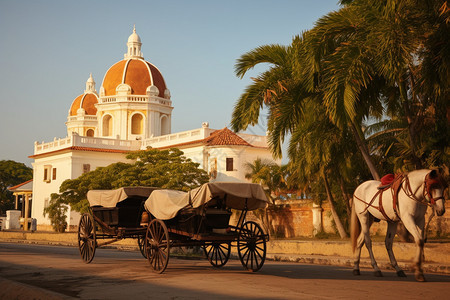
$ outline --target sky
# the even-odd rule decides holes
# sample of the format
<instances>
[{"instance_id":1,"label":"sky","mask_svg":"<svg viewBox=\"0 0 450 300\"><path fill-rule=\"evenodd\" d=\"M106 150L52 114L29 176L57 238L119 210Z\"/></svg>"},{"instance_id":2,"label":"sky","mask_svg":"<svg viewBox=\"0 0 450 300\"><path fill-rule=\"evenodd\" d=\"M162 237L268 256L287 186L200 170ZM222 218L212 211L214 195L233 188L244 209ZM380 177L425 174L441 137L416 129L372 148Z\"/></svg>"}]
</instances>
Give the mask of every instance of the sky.
<instances>
[{"instance_id":1,"label":"sky","mask_svg":"<svg viewBox=\"0 0 450 300\"><path fill-rule=\"evenodd\" d=\"M37 0L0 0L0 160L14 160L31 166L35 141L46 142L67 136L66 122L69 109L73 100L84 92L86 82L91 72L96 83L96 90L99 91L105 74L109 67L121 60L126 52L126 42L135 25L142 42L142 50L144 58L159 68L171 93L171 98L174 109L172 115L172 133L199 128L203 122L208 121L211 128L220 129L230 125L233 106L253 77L267 69L268 65L259 66L250 72L242 79L235 76L234 65L240 56L261 45L274 44L289 45L294 36L312 28L316 19L338 8L337 0L164 0L131 1L99 0L95 1ZM258 125L246 131L251 133L264 135L266 131L265 120L263 115Z\"/></svg>"}]
</instances>

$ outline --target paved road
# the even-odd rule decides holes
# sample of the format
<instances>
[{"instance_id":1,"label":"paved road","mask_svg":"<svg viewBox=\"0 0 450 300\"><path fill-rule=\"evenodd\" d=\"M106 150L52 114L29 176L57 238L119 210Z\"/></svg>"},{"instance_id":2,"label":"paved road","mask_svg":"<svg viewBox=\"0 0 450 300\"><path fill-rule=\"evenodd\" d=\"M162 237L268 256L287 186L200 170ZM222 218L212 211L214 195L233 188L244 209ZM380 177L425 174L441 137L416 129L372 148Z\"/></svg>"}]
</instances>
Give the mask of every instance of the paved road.
<instances>
[{"instance_id":1,"label":"paved road","mask_svg":"<svg viewBox=\"0 0 450 300\"><path fill-rule=\"evenodd\" d=\"M52 294L54 298L111 299L292 299L367 299L439 299L450 293L450 276L435 274L427 274L428 283L415 283L412 273L406 278L398 278L393 272L385 271L382 278L373 277L370 269L362 270L362 276L354 277L349 268L276 262L270 261L257 273L250 273L242 269L239 261L233 259L222 269L213 269L206 260L170 259L168 268L164 274L154 274L146 260L137 252L126 252L113 249L98 249L92 264L85 264L81 261L77 248L67 247L4 243L0 243L0 277L24 284L58 293ZM5 297L5 292L0 291L0 298ZM36 292L32 296L38 299L40 294ZM10 290L15 285L9 281ZM51 298L47 295L40 298ZM22 298L29 298L26 294Z\"/></svg>"}]
</instances>

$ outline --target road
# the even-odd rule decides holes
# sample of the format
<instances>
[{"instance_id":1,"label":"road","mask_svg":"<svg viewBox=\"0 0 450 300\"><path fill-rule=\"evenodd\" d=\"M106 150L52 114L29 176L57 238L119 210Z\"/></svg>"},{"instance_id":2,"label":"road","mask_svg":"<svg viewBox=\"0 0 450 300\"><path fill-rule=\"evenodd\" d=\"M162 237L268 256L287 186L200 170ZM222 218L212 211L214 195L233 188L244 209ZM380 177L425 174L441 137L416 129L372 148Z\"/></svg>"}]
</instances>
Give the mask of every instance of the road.
<instances>
[{"instance_id":1,"label":"road","mask_svg":"<svg viewBox=\"0 0 450 300\"><path fill-rule=\"evenodd\" d=\"M55 292L55 300L60 294L63 298L100 299L281 299L379 299L441 299L445 295L450 293L450 276L435 274L426 274L428 282L424 283L415 282L413 274L409 273L407 278L398 278L393 271L384 271L384 277L376 278L369 269L363 269L361 276L355 277L349 268L330 266L313 265L268 261L258 273L244 271L238 260L230 260L226 266L221 269L214 269L206 259L202 260L170 259L168 269L162 274L153 273L148 263L137 251L119 251L115 249L98 249L91 264L86 264L81 261L77 248L69 247L6 243L0 243L0 277L24 284ZM39 295L34 293L33 297L39 299Z\"/></svg>"}]
</instances>

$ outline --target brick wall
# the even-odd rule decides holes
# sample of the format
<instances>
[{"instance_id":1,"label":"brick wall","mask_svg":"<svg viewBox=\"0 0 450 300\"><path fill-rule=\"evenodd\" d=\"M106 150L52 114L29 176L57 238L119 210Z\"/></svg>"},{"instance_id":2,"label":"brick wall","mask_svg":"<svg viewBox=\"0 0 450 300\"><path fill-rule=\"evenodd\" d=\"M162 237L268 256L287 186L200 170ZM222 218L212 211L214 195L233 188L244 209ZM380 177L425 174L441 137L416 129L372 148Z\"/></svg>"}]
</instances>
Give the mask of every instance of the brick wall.
<instances>
[{"instance_id":1,"label":"brick wall","mask_svg":"<svg viewBox=\"0 0 450 300\"><path fill-rule=\"evenodd\" d=\"M268 226L274 238L284 238L307 237L313 236L313 214L312 210L313 204L313 200L291 200L280 202L284 204L267 209L268 221ZM428 234L429 237L444 236L450 236L450 200L446 200L446 213L440 217L435 216L430 224ZM323 231L327 233L337 233L333 225L333 219L331 215L328 202L322 203L322 221ZM384 236L387 229L387 222L382 221L378 223L374 223L371 227L371 234ZM426 223L431 213L429 208L426 217Z\"/></svg>"}]
</instances>

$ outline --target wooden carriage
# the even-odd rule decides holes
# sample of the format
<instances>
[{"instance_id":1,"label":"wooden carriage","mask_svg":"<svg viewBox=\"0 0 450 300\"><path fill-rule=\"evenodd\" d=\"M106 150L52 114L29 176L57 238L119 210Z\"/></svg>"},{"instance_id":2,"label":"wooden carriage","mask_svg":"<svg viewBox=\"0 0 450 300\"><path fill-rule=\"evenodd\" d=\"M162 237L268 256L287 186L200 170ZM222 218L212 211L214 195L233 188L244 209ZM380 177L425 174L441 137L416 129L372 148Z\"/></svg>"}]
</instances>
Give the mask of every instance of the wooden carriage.
<instances>
[{"instance_id":1,"label":"wooden carriage","mask_svg":"<svg viewBox=\"0 0 450 300\"><path fill-rule=\"evenodd\" d=\"M246 221L247 212L255 209L266 208L268 201L260 185L247 183L216 182L204 184L200 187L187 192L149 188L131 188L125 191L90 191L88 196L91 206L92 214L84 214L80 220L79 233L79 245L81 256L86 263L92 261L96 247L124 238L137 238L142 254L147 258L154 271L161 273L166 269L170 255L170 249L174 247L201 246L210 263L215 267L221 267L226 264L230 256L232 245L236 246L240 260L245 269L252 271L257 271L263 266L266 255L266 243L270 238L255 221ZM230 218L233 210L238 212L239 217L235 225L230 225ZM118 199L107 201L90 201L95 198L105 198L105 196ZM96 239L112 239L102 244L97 243ZM133 189L143 189L138 197ZM149 217L148 221L141 218L147 213ZM141 201L148 192L148 199Z\"/></svg>"}]
</instances>

